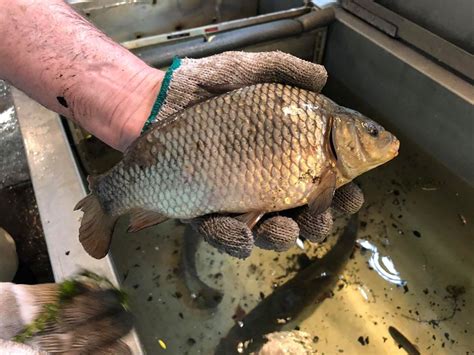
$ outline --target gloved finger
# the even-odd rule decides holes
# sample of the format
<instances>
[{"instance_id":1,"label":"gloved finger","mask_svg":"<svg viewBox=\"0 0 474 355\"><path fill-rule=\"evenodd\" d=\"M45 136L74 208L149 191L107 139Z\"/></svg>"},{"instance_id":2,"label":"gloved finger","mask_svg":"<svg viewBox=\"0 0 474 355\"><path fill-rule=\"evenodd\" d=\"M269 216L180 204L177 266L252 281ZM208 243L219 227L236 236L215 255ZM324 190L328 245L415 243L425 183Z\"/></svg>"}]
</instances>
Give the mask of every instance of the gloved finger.
<instances>
[{"instance_id":1,"label":"gloved finger","mask_svg":"<svg viewBox=\"0 0 474 355\"><path fill-rule=\"evenodd\" d=\"M333 217L331 207L322 213L317 215L311 212L308 206L304 206L296 211L295 216L295 220L298 225L300 229L300 235L311 242L316 243L324 241L331 231L333 226Z\"/></svg>"},{"instance_id":2,"label":"gloved finger","mask_svg":"<svg viewBox=\"0 0 474 355\"><path fill-rule=\"evenodd\" d=\"M255 245L260 248L269 250L280 251L285 251L293 247L300 233L300 230L297 223L291 218L283 216L275 216L264 220L256 226L254 231L255 237Z\"/></svg>"},{"instance_id":3,"label":"gloved finger","mask_svg":"<svg viewBox=\"0 0 474 355\"><path fill-rule=\"evenodd\" d=\"M56 325L53 329L48 329L33 338L31 342L34 346L38 347L48 352L59 353L67 352L94 353L94 350L106 346L115 342L131 331L133 324L133 320L132 315L128 312L118 312L91 319L87 322L68 328L66 332L60 325Z\"/></svg>"},{"instance_id":4,"label":"gloved finger","mask_svg":"<svg viewBox=\"0 0 474 355\"><path fill-rule=\"evenodd\" d=\"M214 66L207 68L214 73L222 72L219 77L214 79L211 83L228 82L240 87L261 83L279 83L292 85L315 92L320 92L327 80L327 72L323 66L303 60L292 55L279 51L251 53L238 51L229 51L207 58L210 62L214 62Z\"/></svg>"},{"instance_id":5,"label":"gloved finger","mask_svg":"<svg viewBox=\"0 0 474 355\"><path fill-rule=\"evenodd\" d=\"M362 189L353 182L351 182L337 189L334 195L333 200L331 207L343 213L353 214L359 211L362 206L364 202L364 195Z\"/></svg>"},{"instance_id":6,"label":"gloved finger","mask_svg":"<svg viewBox=\"0 0 474 355\"><path fill-rule=\"evenodd\" d=\"M251 253L254 243L252 232L245 224L238 220L228 216L214 215L210 215L194 219L190 222L193 229L203 236L206 241L217 249L230 255L242 259L247 258Z\"/></svg>"},{"instance_id":7,"label":"gloved finger","mask_svg":"<svg viewBox=\"0 0 474 355\"><path fill-rule=\"evenodd\" d=\"M61 307L60 314L58 321L58 325L65 331L78 325L108 314L117 314L121 312L126 312L122 304L122 300L119 294L115 290L107 289L104 290L101 289L97 290L89 290L81 294L75 296Z\"/></svg>"}]
</instances>

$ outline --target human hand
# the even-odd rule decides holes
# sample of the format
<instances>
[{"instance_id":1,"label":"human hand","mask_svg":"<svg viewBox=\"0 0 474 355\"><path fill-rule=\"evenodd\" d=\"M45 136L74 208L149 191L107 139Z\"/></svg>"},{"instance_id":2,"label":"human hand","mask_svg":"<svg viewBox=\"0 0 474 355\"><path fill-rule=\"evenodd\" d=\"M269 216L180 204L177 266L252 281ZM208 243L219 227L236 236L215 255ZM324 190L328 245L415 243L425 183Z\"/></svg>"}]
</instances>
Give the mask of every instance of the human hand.
<instances>
[{"instance_id":1,"label":"human hand","mask_svg":"<svg viewBox=\"0 0 474 355\"><path fill-rule=\"evenodd\" d=\"M129 347L120 339L132 329L132 315L127 311L125 296L122 292L115 288L106 280L94 274L86 272L75 278L61 283L32 285L18 285L10 283L0 283L0 312L2 316L0 322L0 339L10 339L17 343L23 343L18 349L24 349L26 345L38 351L68 353L72 352L89 353L131 354ZM10 341L10 344L0 343L0 351L2 346L7 346L11 348L16 345Z\"/></svg>"}]
</instances>

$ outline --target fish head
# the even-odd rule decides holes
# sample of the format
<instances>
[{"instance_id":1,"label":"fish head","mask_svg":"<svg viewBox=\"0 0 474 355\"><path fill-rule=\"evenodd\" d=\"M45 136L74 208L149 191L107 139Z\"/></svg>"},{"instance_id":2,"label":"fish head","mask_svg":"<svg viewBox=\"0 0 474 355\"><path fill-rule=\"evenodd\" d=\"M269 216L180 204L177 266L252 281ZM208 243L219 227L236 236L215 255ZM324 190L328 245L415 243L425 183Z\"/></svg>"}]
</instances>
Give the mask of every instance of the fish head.
<instances>
[{"instance_id":1,"label":"fish head","mask_svg":"<svg viewBox=\"0 0 474 355\"><path fill-rule=\"evenodd\" d=\"M340 175L340 179L346 182L351 180L365 172L389 161L398 155L399 145L399 141L393 134L386 130L380 125L356 111L348 109L340 106L334 113L332 130L331 135L332 145L337 157L337 165Z\"/></svg>"}]
</instances>

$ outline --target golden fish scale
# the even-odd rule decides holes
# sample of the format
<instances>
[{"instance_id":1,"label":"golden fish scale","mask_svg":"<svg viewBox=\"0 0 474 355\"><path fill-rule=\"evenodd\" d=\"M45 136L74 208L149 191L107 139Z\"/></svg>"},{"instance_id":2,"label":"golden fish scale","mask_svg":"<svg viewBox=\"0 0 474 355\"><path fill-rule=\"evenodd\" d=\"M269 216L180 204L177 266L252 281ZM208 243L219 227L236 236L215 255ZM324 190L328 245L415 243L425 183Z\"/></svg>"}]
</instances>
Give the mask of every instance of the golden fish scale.
<instances>
[{"instance_id":1,"label":"golden fish scale","mask_svg":"<svg viewBox=\"0 0 474 355\"><path fill-rule=\"evenodd\" d=\"M100 178L93 188L107 211L112 214L119 215L138 207L159 212L173 218L190 218L214 212L232 212L241 213L254 210L277 211L305 204L308 193L318 184L317 178L327 161L323 145L327 119L326 107L331 104L324 96L298 88L276 84L259 84L234 91L211 99L187 109L178 115L176 121L161 128L156 126L138 140L126 154L123 160L108 173Z\"/></svg>"}]
</instances>

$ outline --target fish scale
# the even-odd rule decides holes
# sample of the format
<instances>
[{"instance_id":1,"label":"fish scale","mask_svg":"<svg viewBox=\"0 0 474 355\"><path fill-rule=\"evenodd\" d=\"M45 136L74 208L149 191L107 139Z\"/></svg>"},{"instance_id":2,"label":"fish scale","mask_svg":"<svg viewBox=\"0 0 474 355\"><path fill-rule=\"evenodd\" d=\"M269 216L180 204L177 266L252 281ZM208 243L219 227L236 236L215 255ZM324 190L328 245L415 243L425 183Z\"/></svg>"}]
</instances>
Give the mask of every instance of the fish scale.
<instances>
[{"instance_id":1,"label":"fish scale","mask_svg":"<svg viewBox=\"0 0 474 355\"><path fill-rule=\"evenodd\" d=\"M305 174L319 172L327 160L323 148L323 143L327 120L326 113L319 109L320 95L297 88L276 84L259 84L213 98L179 114L175 122L159 127L152 128L131 150L139 150L139 155L148 157L143 163L125 159L104 176L96 180L94 187L105 209L115 214L120 214L137 207L156 211L173 218L190 218L214 212L244 212L250 210L260 210L273 211L285 209L304 203L309 190L314 186L313 180L304 178ZM124 184L128 185L126 194L120 189ZM270 113L268 102L272 103Z\"/></svg>"}]
</instances>

